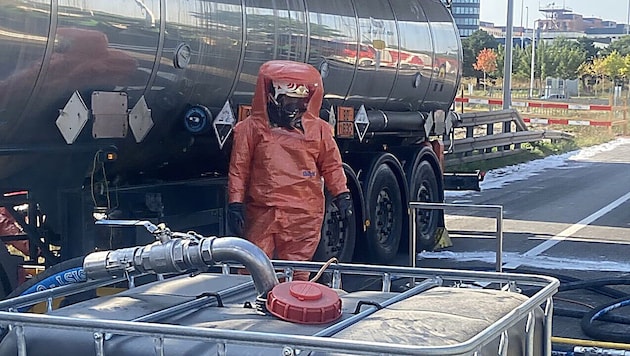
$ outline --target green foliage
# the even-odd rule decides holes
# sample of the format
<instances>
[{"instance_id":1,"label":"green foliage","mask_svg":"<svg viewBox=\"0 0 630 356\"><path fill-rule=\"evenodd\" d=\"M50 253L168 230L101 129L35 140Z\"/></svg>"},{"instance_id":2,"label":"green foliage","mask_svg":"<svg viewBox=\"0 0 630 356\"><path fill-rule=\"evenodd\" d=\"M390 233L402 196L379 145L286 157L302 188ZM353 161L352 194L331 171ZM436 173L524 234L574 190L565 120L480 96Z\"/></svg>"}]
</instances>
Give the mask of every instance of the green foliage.
<instances>
[{"instance_id":1,"label":"green foliage","mask_svg":"<svg viewBox=\"0 0 630 356\"><path fill-rule=\"evenodd\" d=\"M516 78L521 79L530 79L531 64L532 44L522 49L519 47L517 51L514 52L513 67L513 72Z\"/></svg>"},{"instance_id":2,"label":"green foliage","mask_svg":"<svg viewBox=\"0 0 630 356\"><path fill-rule=\"evenodd\" d=\"M543 47L544 51L541 51L542 67L541 73L543 78L550 76L569 79L576 79L578 76L578 69L582 63L586 60L587 54L577 42L569 41L563 38L558 38L551 45Z\"/></svg>"},{"instance_id":3,"label":"green foliage","mask_svg":"<svg viewBox=\"0 0 630 356\"><path fill-rule=\"evenodd\" d=\"M594 46L594 42L592 39L585 37L581 37L577 39L577 42L580 49L585 53L586 57L587 60L595 58L599 53L599 49L598 49Z\"/></svg>"},{"instance_id":4,"label":"green foliage","mask_svg":"<svg viewBox=\"0 0 630 356\"><path fill-rule=\"evenodd\" d=\"M625 68L625 64L624 57L618 52L615 50L604 58L602 63L604 71L603 74L612 79L619 78L626 72Z\"/></svg>"},{"instance_id":5,"label":"green foliage","mask_svg":"<svg viewBox=\"0 0 630 356\"><path fill-rule=\"evenodd\" d=\"M611 55L610 54L615 51L618 52L621 56L625 56L630 54L630 35L626 35L621 37L617 40L611 43L606 49L602 50L602 55L605 56Z\"/></svg>"},{"instance_id":6,"label":"green foliage","mask_svg":"<svg viewBox=\"0 0 630 356\"><path fill-rule=\"evenodd\" d=\"M574 79L578 77L579 72L578 70L587 58L589 52L584 48L589 46L587 44L567 40L563 38L558 38L551 43L541 42L536 43L535 56L535 78L558 77L569 79ZM518 47L513 48L513 69L512 71L517 78L525 79L530 77L531 67L532 44L524 48ZM504 53L504 49L500 47L498 53L499 75L502 75Z\"/></svg>"}]
</instances>

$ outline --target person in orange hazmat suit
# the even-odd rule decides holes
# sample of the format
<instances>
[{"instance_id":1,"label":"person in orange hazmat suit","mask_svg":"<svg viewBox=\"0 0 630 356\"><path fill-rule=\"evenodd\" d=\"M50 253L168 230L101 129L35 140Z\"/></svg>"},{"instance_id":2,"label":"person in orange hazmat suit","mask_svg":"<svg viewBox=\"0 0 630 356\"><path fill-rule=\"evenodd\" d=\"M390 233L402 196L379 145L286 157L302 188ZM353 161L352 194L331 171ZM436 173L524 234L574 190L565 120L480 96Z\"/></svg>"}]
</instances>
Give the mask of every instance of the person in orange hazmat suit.
<instances>
[{"instance_id":1,"label":"person in orange hazmat suit","mask_svg":"<svg viewBox=\"0 0 630 356\"><path fill-rule=\"evenodd\" d=\"M259 247L272 259L303 261L311 260L320 240L320 233L325 211L324 184L330 193L342 219L352 215L353 207L339 151L330 125L318 117L323 98L323 86L321 76L315 68L308 64L281 60L274 60L265 63L260 67L250 115L235 126L233 144L229 169L228 194L228 226L233 233L246 238ZM295 271L293 280L307 280L310 274L305 271Z\"/></svg>"}]
</instances>

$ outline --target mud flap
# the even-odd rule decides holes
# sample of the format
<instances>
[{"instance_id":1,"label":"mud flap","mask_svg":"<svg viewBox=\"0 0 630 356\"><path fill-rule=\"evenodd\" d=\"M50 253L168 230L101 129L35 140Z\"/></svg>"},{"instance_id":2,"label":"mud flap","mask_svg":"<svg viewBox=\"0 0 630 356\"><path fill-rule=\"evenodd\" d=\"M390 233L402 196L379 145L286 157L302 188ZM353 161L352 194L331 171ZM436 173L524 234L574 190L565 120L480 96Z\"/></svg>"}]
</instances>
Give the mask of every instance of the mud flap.
<instances>
[{"instance_id":1,"label":"mud flap","mask_svg":"<svg viewBox=\"0 0 630 356\"><path fill-rule=\"evenodd\" d=\"M466 172L444 173L444 180L445 190L453 190L455 191L468 190L481 191L479 183L484 180L485 172L477 171L475 172Z\"/></svg>"}]
</instances>

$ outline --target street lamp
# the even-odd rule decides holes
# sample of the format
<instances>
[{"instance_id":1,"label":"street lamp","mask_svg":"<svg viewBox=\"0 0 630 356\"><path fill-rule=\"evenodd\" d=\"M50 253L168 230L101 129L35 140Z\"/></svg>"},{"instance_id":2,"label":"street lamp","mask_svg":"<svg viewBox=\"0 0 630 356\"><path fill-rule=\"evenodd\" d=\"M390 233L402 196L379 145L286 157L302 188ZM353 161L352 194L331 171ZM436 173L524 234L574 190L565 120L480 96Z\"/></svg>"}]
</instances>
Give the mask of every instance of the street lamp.
<instances>
[{"instance_id":1,"label":"street lamp","mask_svg":"<svg viewBox=\"0 0 630 356\"><path fill-rule=\"evenodd\" d=\"M525 27L522 27L521 30L521 42L522 48L523 50L525 46L524 43L524 33L525 33L528 22L528 6L526 6L525 9L526 16L525 17Z\"/></svg>"},{"instance_id":2,"label":"street lamp","mask_svg":"<svg viewBox=\"0 0 630 356\"><path fill-rule=\"evenodd\" d=\"M533 98L534 79L535 69L535 59L536 37L536 29L538 21L539 20L535 20L532 32L532 44L531 59L530 76L529 97L530 99Z\"/></svg>"},{"instance_id":3,"label":"street lamp","mask_svg":"<svg viewBox=\"0 0 630 356\"><path fill-rule=\"evenodd\" d=\"M504 63L503 95L503 109L509 109L511 105L511 84L512 68L513 26L513 10L514 0L507 0L507 18ZM510 132L504 130L504 132Z\"/></svg>"},{"instance_id":4,"label":"street lamp","mask_svg":"<svg viewBox=\"0 0 630 356\"><path fill-rule=\"evenodd\" d=\"M524 4L524 0L521 0L521 6L520 19L521 39L521 46L522 50L524 47L523 40L524 42L524 37L523 32L524 34L523 19L523 14Z\"/></svg>"}]
</instances>

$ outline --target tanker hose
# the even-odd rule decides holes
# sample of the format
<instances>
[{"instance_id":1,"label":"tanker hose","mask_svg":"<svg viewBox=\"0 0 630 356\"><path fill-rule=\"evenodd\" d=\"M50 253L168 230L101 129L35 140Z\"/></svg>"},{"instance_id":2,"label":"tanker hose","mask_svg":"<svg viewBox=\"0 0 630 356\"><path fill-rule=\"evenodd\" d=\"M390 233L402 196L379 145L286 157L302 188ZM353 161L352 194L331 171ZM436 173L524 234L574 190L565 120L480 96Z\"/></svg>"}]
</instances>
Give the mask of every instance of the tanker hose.
<instances>
[{"instance_id":1,"label":"tanker hose","mask_svg":"<svg viewBox=\"0 0 630 356\"><path fill-rule=\"evenodd\" d=\"M90 279L97 279L109 277L125 278L128 274L143 273L164 274L185 272L204 269L219 262L235 261L244 265L251 275L259 298L265 299L269 291L279 283L272 264L263 251L249 241L236 237L205 237L199 238L191 234L191 238L181 238L163 239L148 245L109 251L100 251L89 254L84 260L84 269L86 276Z\"/></svg>"},{"instance_id":2,"label":"tanker hose","mask_svg":"<svg viewBox=\"0 0 630 356\"><path fill-rule=\"evenodd\" d=\"M603 330L594 325L594 321L600 318L606 314L616 309L622 308L630 305L630 298L626 297L623 297L604 304L592 310L585 314L581 321L581 327L585 334L595 339L599 339L613 342L624 343L630 343L630 336L625 330L619 331L607 330Z\"/></svg>"}]
</instances>

